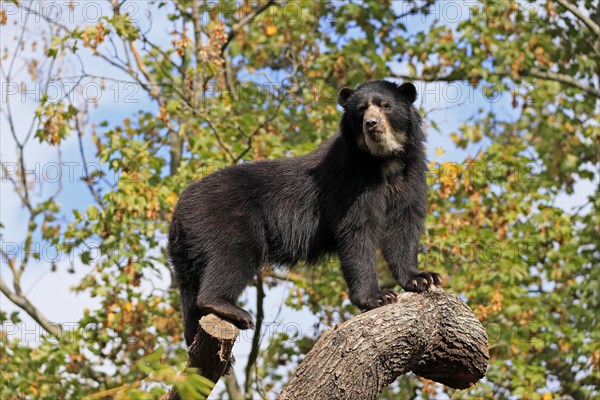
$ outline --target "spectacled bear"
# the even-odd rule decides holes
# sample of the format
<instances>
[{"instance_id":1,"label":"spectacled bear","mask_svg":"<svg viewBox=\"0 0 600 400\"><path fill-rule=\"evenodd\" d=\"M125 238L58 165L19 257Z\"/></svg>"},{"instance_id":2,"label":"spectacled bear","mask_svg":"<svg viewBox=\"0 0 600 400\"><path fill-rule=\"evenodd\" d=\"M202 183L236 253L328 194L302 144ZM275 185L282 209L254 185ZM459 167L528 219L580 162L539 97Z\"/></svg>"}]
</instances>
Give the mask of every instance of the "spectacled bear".
<instances>
[{"instance_id":1,"label":"spectacled bear","mask_svg":"<svg viewBox=\"0 0 600 400\"><path fill-rule=\"evenodd\" d=\"M342 88L337 100L344 110L338 133L308 155L230 166L192 184L183 191L173 214L168 241L168 251L180 290L187 345L192 343L201 316L212 312L229 320L241 329L254 328L252 315L236 305L236 300L264 264L293 266L299 260L315 263L327 255L337 253L352 303L364 311L397 301L397 293L379 289L376 270L376 249L380 249L396 280L404 290L420 292L441 284L440 275L430 272L418 272L417 255L427 207L426 159L421 118L413 104L417 95L415 86L410 83L399 84L381 80L363 83L355 89Z\"/></svg>"}]
</instances>

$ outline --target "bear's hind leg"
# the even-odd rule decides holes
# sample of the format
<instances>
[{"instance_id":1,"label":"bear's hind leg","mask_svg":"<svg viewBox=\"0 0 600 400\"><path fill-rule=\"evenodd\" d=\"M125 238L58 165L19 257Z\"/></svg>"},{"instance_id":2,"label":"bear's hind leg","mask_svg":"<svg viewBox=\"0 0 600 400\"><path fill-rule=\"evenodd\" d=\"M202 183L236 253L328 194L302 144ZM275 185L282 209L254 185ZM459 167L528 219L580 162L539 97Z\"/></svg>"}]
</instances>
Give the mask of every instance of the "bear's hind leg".
<instances>
[{"instance_id":1,"label":"bear's hind leg","mask_svg":"<svg viewBox=\"0 0 600 400\"><path fill-rule=\"evenodd\" d=\"M224 257L209 263L203 276L196 303L203 315L214 313L230 321L240 329L254 329L253 315L236 305L236 301L259 270L259 261L248 253L244 261L239 257ZM228 254L227 250L222 250L224 254Z\"/></svg>"},{"instance_id":2,"label":"bear's hind leg","mask_svg":"<svg viewBox=\"0 0 600 400\"><path fill-rule=\"evenodd\" d=\"M197 307L196 301L198 290L197 288L189 287L181 287L180 292L182 311L184 323L184 336L188 347L192 344L198 329L199 321L203 314L198 306Z\"/></svg>"}]
</instances>

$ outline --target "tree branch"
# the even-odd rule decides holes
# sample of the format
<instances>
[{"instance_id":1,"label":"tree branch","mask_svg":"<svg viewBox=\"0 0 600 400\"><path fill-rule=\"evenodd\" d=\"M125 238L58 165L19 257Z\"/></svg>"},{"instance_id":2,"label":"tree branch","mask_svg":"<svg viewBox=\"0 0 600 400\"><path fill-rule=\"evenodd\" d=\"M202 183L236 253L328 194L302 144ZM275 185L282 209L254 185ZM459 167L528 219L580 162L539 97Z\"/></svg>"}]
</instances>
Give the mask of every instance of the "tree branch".
<instances>
[{"instance_id":1,"label":"tree branch","mask_svg":"<svg viewBox=\"0 0 600 400\"><path fill-rule=\"evenodd\" d=\"M198 98L203 96L204 88L204 81L201 56L203 43L202 45L201 13L201 7L200 0L193 0L191 5L192 9L192 19L193 23L195 40L194 41L194 46L196 62L196 67L195 76L193 84L193 97L192 101L195 108L198 103Z\"/></svg>"},{"instance_id":2,"label":"tree branch","mask_svg":"<svg viewBox=\"0 0 600 400\"><path fill-rule=\"evenodd\" d=\"M158 85L154 78L147 69L140 54L134 41L129 41L130 49L133 55L136 62L137 66L151 86L150 91L150 95L158 100L160 105L163 106L165 105L164 99L163 99L159 89L158 90Z\"/></svg>"},{"instance_id":3,"label":"tree branch","mask_svg":"<svg viewBox=\"0 0 600 400\"><path fill-rule=\"evenodd\" d=\"M243 395L240 387L235 376L233 369L232 369L230 374L224 375L224 381L226 388L227 393L230 400L243 400L244 396Z\"/></svg>"},{"instance_id":4,"label":"tree branch","mask_svg":"<svg viewBox=\"0 0 600 400\"><path fill-rule=\"evenodd\" d=\"M227 38L225 42L221 48L221 54L225 51L229 44L242 28L246 25L251 22L259 15L273 5L276 5L275 0L269 0L263 5L258 7L250 13L238 23L232 26L228 34Z\"/></svg>"},{"instance_id":5,"label":"tree branch","mask_svg":"<svg viewBox=\"0 0 600 400\"><path fill-rule=\"evenodd\" d=\"M422 293L402 293L397 304L381 307L358 316L324 333L303 361L288 384L278 396L278 400L295 399L375 399L384 387L392 383L397 377L410 371L421 376L457 389L466 389L484 377L489 357L486 332L469 307L456 296L449 294L438 288Z\"/></svg>"},{"instance_id":6,"label":"tree branch","mask_svg":"<svg viewBox=\"0 0 600 400\"><path fill-rule=\"evenodd\" d=\"M577 88L597 98L600 98L600 91L594 87L586 84L569 75L548 71L542 71L535 69L519 70L519 74L523 77L531 76L536 78L558 82ZM469 80L474 78L479 79L484 79L483 75L475 74L460 74L456 73L445 76L422 76L396 75L397 78L405 79L414 81L433 82L451 82ZM513 75L508 72L490 71L490 74L502 77L509 77Z\"/></svg>"},{"instance_id":7,"label":"tree branch","mask_svg":"<svg viewBox=\"0 0 600 400\"><path fill-rule=\"evenodd\" d=\"M94 187L92 178L90 176L89 171L87 165L88 165L83 146L83 142L82 140L83 134L78 115L75 118L75 130L76 128L80 155L81 156L84 173L84 180L89 191L96 202L104 211L106 207L102 202L101 197L97 191Z\"/></svg>"},{"instance_id":8,"label":"tree branch","mask_svg":"<svg viewBox=\"0 0 600 400\"><path fill-rule=\"evenodd\" d=\"M256 299L257 303L256 328L253 336L252 345L245 370L246 377L244 390L246 399L252 399L252 372L255 366L259 351L262 324L264 319L264 299L265 295L262 276L259 274L257 277L256 289L257 289Z\"/></svg>"},{"instance_id":9,"label":"tree branch","mask_svg":"<svg viewBox=\"0 0 600 400\"><path fill-rule=\"evenodd\" d=\"M62 332L62 329L59 324L51 322L24 296L15 292L11 291L5 281L0 276L0 290L9 300L22 309L36 321L46 331L53 336L59 338Z\"/></svg>"},{"instance_id":10,"label":"tree branch","mask_svg":"<svg viewBox=\"0 0 600 400\"><path fill-rule=\"evenodd\" d=\"M597 89L589 85L587 85L573 77L569 75L547 71L542 71L534 69L529 69L531 70L523 71L524 73L537 78L549 80L558 82L566 84L580 89L600 99L600 90Z\"/></svg>"},{"instance_id":11,"label":"tree branch","mask_svg":"<svg viewBox=\"0 0 600 400\"><path fill-rule=\"evenodd\" d=\"M596 24L593 20L584 14L582 12L577 6L577 5L569 3L568 0L554 0L569 11L589 28L590 28L595 35L600 37L600 25Z\"/></svg>"}]
</instances>

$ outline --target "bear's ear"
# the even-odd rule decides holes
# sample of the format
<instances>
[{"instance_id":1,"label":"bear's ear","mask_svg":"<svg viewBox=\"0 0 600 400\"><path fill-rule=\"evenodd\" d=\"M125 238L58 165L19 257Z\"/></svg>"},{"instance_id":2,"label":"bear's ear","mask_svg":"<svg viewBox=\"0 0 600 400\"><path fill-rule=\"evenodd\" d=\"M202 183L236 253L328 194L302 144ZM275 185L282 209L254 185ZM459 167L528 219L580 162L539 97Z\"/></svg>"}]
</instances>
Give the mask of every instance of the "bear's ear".
<instances>
[{"instance_id":1,"label":"bear's ear","mask_svg":"<svg viewBox=\"0 0 600 400\"><path fill-rule=\"evenodd\" d=\"M412 104L416 100L417 96L417 91L415 86L411 83L407 82L408 83L403 83L402 85L398 86L398 89L403 96Z\"/></svg>"},{"instance_id":2,"label":"bear's ear","mask_svg":"<svg viewBox=\"0 0 600 400\"><path fill-rule=\"evenodd\" d=\"M338 97L338 104L344 108L346 107L347 101L349 97L353 94L355 90L347 87L343 87L339 92Z\"/></svg>"}]
</instances>

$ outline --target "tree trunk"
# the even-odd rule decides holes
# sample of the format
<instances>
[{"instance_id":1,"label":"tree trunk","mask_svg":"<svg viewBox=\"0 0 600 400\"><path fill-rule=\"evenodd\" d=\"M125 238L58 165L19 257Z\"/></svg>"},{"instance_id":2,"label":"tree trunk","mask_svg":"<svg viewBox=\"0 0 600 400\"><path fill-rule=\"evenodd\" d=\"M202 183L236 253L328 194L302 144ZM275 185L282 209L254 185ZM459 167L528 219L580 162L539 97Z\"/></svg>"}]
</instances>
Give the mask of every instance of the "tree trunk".
<instances>
[{"instance_id":1,"label":"tree trunk","mask_svg":"<svg viewBox=\"0 0 600 400\"><path fill-rule=\"evenodd\" d=\"M466 389L484 376L489 358L486 332L469 307L457 297L437 288L425 293L400 293L398 303L375 309L353 318L323 334L301 364L288 384L278 396L278 400L295 399L346 399L359 400L373 399L399 376L411 371L418 375L457 389Z\"/></svg>"}]
</instances>

